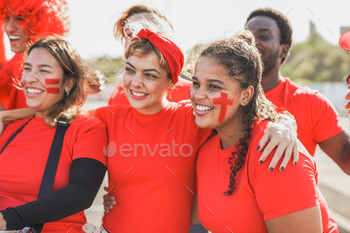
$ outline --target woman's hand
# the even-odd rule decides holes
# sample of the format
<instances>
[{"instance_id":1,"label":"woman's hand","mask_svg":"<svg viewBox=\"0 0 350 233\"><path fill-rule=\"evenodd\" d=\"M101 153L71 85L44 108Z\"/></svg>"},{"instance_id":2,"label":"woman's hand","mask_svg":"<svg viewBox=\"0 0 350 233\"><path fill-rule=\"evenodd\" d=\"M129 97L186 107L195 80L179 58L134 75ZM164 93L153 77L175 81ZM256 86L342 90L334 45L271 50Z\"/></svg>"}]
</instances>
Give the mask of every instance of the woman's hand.
<instances>
[{"instance_id":1,"label":"woman's hand","mask_svg":"<svg viewBox=\"0 0 350 233\"><path fill-rule=\"evenodd\" d=\"M3 217L2 213L0 211L0 230L6 230L6 222Z\"/></svg>"},{"instance_id":2,"label":"woman's hand","mask_svg":"<svg viewBox=\"0 0 350 233\"><path fill-rule=\"evenodd\" d=\"M290 117L285 115L279 115L276 121L270 126L261 139L259 143L258 151L264 150L260 158L259 163L263 163L277 145L277 149L271 162L269 166L269 170L272 171L275 169L277 163L281 158L284 153L284 157L280 167L280 171L284 171L293 153L293 165L297 164L299 158L297 132L296 121Z\"/></svg>"},{"instance_id":3,"label":"woman's hand","mask_svg":"<svg viewBox=\"0 0 350 233\"><path fill-rule=\"evenodd\" d=\"M348 112L350 113L350 92L349 90L345 97L346 100L348 100L348 103L345 104L345 108L349 110ZM349 89L350 89L350 84L346 87Z\"/></svg>"},{"instance_id":4,"label":"woman's hand","mask_svg":"<svg viewBox=\"0 0 350 233\"><path fill-rule=\"evenodd\" d=\"M115 200L115 197L114 196L107 193L103 196L104 202L103 200L104 210L104 215L108 214L111 209L113 209L113 206L117 204ZM109 191L108 187L104 187L104 189L105 191L109 192Z\"/></svg>"}]
</instances>

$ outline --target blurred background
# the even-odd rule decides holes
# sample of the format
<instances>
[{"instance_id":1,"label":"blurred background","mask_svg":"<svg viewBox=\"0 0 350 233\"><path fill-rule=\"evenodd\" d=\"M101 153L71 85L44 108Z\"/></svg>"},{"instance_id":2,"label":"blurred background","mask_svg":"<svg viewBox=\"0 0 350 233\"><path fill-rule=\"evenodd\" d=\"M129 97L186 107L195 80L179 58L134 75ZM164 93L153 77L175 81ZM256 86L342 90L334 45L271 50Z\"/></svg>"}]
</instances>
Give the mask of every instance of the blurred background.
<instances>
[{"instance_id":1,"label":"blurred background","mask_svg":"<svg viewBox=\"0 0 350 233\"><path fill-rule=\"evenodd\" d=\"M122 43L115 40L113 36L113 25L120 17L122 12L136 4L144 4L153 5L161 8L173 24L175 32L175 39L182 48L188 53L197 46L214 40L224 36L229 33L243 28L249 13L259 7L269 7L277 10L288 16L293 28L293 36L294 44L289 58L282 68L282 75L301 85L306 85L318 90L329 98L341 116L341 121L345 128L349 130L349 117L344 107L345 101L344 97L347 92L345 80L350 73L350 54L338 46L338 41L341 34L350 30L350 0L335 0L322 2L315 0L296 0L292 1L268 0L252 0L248 1L226 0L205 1L195 0L154 0L150 1L92 0L67 0L71 22L71 28L70 33L66 39L75 46L83 58L100 69L109 80L104 91L95 95L90 95L85 107L91 109L106 105L114 86L115 77L120 74L124 64ZM315 156L320 174L320 188L328 203L333 217L341 227L341 232L350 232L350 177L346 175L318 148ZM100 225L103 212L102 199L103 191L101 190L92 207L86 211L89 222ZM10 49L8 38L4 35L4 41L6 48L6 56L9 60L13 55ZM107 185L106 178L103 185Z\"/></svg>"}]
</instances>

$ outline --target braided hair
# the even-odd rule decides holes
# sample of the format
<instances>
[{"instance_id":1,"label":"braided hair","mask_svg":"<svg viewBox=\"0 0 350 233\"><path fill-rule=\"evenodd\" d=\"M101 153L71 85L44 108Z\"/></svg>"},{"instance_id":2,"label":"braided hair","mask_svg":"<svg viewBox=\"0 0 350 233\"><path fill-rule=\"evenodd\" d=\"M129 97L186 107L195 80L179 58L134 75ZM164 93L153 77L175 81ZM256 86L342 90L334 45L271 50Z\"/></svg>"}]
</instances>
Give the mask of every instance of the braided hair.
<instances>
[{"instance_id":1,"label":"braided hair","mask_svg":"<svg viewBox=\"0 0 350 233\"><path fill-rule=\"evenodd\" d=\"M254 88L254 93L252 99L247 105L238 107L243 114L241 121L243 131L243 135L239 140L235 147L235 149L228 161L231 170L230 175L229 190L222 193L227 196L232 194L235 188L236 183L235 178L238 171L242 168L248 149L248 144L247 142L251 136L250 132L254 121L256 117L262 118L262 119L274 121L277 115L271 102L266 99L263 93L262 88L260 83L262 75L262 64L260 56L255 44L255 39L251 32L247 30L243 30L232 37L214 42L206 46L200 53L200 57L204 57L206 56L216 60L225 70L229 70L228 75L239 83L241 89L244 90L251 86ZM218 133L213 129L212 136Z\"/></svg>"}]
</instances>

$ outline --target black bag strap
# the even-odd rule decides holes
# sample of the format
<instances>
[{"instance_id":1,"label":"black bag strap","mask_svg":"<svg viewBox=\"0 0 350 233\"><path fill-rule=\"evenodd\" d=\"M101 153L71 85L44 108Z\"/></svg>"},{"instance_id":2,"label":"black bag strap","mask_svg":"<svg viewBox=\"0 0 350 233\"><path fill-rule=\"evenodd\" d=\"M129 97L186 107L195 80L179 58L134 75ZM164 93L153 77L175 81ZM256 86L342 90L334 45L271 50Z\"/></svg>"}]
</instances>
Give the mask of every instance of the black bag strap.
<instances>
[{"instance_id":1,"label":"black bag strap","mask_svg":"<svg viewBox=\"0 0 350 233\"><path fill-rule=\"evenodd\" d=\"M57 169L62 148L65 134L70 124L64 121L58 121L56 130L53 141L51 147L48 159L46 165L44 173L39 192L37 199L41 198L51 193L52 191L54 181ZM32 232L35 233L40 233L42 229L44 224L36 224L32 226Z\"/></svg>"},{"instance_id":2,"label":"black bag strap","mask_svg":"<svg viewBox=\"0 0 350 233\"><path fill-rule=\"evenodd\" d=\"M34 116L31 118L16 131L9 139L4 146L0 152L0 155L4 150L17 135L17 134L21 132L26 125L34 118Z\"/></svg>"}]
</instances>

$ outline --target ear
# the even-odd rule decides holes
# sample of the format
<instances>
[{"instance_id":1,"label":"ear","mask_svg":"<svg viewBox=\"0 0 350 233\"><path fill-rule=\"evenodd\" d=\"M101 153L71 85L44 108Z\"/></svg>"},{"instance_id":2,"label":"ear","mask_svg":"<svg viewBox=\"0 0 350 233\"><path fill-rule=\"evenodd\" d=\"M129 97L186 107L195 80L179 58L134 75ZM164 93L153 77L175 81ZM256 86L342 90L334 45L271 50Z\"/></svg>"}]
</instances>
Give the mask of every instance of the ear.
<instances>
[{"instance_id":1,"label":"ear","mask_svg":"<svg viewBox=\"0 0 350 233\"><path fill-rule=\"evenodd\" d=\"M72 76L72 78L67 78L65 81L64 86L65 92L69 92L70 89L71 91L75 84L75 80Z\"/></svg>"},{"instance_id":2,"label":"ear","mask_svg":"<svg viewBox=\"0 0 350 233\"><path fill-rule=\"evenodd\" d=\"M290 47L288 46L290 45L285 44L281 44L280 47L280 58L282 58L282 59L287 57L289 52Z\"/></svg>"},{"instance_id":3,"label":"ear","mask_svg":"<svg viewBox=\"0 0 350 233\"><path fill-rule=\"evenodd\" d=\"M240 104L242 106L246 106L251 100L254 94L254 88L251 86L249 86L245 91L244 89L241 93L241 97Z\"/></svg>"}]
</instances>

